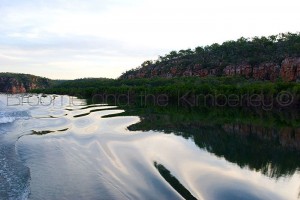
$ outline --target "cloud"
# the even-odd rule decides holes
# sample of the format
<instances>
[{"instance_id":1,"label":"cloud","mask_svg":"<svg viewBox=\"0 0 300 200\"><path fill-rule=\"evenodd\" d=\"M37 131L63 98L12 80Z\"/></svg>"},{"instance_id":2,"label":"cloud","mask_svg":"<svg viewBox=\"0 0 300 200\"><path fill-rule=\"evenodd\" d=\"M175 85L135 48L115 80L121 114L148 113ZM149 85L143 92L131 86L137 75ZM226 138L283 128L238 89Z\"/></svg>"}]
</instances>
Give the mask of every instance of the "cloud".
<instances>
[{"instance_id":1,"label":"cloud","mask_svg":"<svg viewBox=\"0 0 300 200\"><path fill-rule=\"evenodd\" d=\"M93 76L96 74L100 76L117 77L124 71L137 66L147 59L154 59L171 51L206 45L216 42L221 43L226 40L236 39L242 36L249 37L267 35L290 31L295 32L300 30L298 10L299 4L297 0L286 0L284 4L275 1L271 3L257 0L239 2L231 0L225 1L214 0L210 1L189 0L185 1L167 0L163 1L153 0L91 0L87 1L77 0L72 1L66 0L54 0L50 1L38 0L0 0L0 70L36 73L51 77L55 77L59 68L60 72L60 78L78 78L82 74ZM74 69L72 73L66 71L72 67ZM47 70L41 70L48 66Z\"/></svg>"}]
</instances>

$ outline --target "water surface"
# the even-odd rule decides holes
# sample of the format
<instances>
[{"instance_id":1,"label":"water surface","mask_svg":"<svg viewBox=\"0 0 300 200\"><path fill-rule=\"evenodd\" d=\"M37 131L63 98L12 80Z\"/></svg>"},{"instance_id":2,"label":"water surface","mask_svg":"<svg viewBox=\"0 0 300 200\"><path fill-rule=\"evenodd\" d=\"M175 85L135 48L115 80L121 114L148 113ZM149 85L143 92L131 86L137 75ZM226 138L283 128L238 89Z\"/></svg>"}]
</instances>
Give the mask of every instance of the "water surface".
<instances>
[{"instance_id":1,"label":"water surface","mask_svg":"<svg viewBox=\"0 0 300 200\"><path fill-rule=\"evenodd\" d=\"M286 120L275 115L265 117L263 123L258 123L263 120L256 114L245 113L235 118L233 113L220 117L219 113L202 111L191 112L173 109L157 110L144 108L140 109L133 108L127 109L106 105L96 104L88 105L85 100L67 97L57 96L53 101L50 97L28 98L22 99L22 106L18 98L8 100L11 105L14 100L15 106L7 106L7 96L1 95L0 138L1 143L0 156L1 167L0 176L1 186L0 195L1 199L130 199L277 199L298 199L300 187L299 165L300 167L298 118Z\"/></svg>"}]
</instances>

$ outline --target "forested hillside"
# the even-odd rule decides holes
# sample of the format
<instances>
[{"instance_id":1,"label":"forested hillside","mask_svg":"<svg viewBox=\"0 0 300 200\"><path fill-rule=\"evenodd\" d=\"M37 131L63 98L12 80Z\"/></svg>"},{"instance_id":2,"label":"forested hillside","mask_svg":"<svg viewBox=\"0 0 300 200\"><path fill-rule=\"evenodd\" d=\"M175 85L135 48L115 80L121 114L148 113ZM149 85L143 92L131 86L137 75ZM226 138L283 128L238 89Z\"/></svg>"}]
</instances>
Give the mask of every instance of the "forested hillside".
<instances>
[{"instance_id":1,"label":"forested hillside","mask_svg":"<svg viewBox=\"0 0 300 200\"><path fill-rule=\"evenodd\" d=\"M263 80L269 80L274 81L278 79L282 79L286 81L297 81L300 77L300 33L287 33L285 34L280 34L267 37L241 38L236 41L227 41L221 44L216 43L208 46L176 51L172 51L164 56L160 56L157 60L153 61L149 60L144 62L137 68L127 71L120 76L121 79L144 78L163 77L168 78L186 76L197 76L201 77L212 76L231 76L235 75L242 76L248 79Z\"/></svg>"},{"instance_id":2,"label":"forested hillside","mask_svg":"<svg viewBox=\"0 0 300 200\"><path fill-rule=\"evenodd\" d=\"M28 90L37 89L42 89L49 88L53 83L54 82L49 79L45 78L27 74L9 73L0 73L0 92L7 93L24 93L30 91Z\"/></svg>"}]
</instances>

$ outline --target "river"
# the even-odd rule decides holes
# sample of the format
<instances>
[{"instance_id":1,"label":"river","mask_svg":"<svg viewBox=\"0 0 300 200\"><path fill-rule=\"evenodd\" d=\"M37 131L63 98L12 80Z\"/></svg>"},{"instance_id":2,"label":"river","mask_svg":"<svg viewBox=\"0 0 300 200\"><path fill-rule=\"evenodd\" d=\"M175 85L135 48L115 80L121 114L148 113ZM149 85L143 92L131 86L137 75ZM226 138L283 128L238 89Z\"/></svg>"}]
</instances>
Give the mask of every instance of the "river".
<instances>
[{"instance_id":1,"label":"river","mask_svg":"<svg viewBox=\"0 0 300 200\"><path fill-rule=\"evenodd\" d=\"M219 118L208 112L184 111L173 109L154 110L150 108L137 109L133 108L126 109L115 106L89 103L85 100L67 96L58 96L50 95L45 97L35 95L21 96L9 96L2 94L0 98L0 199L28 199L32 200L49 199L192 199L273 199L299 199L300 177L299 171L300 163L300 136L297 131L299 121L295 119L291 125L282 123L285 119L278 117L281 121L269 120L273 123L280 124L280 128L268 123L260 118L254 119L246 112L251 120L238 116L238 120L228 117Z\"/></svg>"}]
</instances>

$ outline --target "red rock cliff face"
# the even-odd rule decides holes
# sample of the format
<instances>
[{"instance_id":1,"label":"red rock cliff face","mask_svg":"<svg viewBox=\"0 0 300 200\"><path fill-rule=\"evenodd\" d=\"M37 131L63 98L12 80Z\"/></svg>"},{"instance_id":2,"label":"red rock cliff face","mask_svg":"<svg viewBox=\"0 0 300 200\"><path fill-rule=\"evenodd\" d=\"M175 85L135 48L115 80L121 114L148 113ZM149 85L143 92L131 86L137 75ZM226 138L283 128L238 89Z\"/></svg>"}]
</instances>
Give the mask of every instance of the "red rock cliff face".
<instances>
[{"instance_id":1,"label":"red rock cliff face","mask_svg":"<svg viewBox=\"0 0 300 200\"><path fill-rule=\"evenodd\" d=\"M223 68L217 66L208 68L206 68L199 64L195 64L191 66L186 68L174 65L166 70L164 66L164 73L161 67L154 65L151 66L151 70L145 68L138 71L135 75L131 74L126 76L126 78L142 78L163 77L200 76L198 77L217 76L242 76L248 79L261 80L266 80L275 81L280 78L285 81L300 81L300 58L298 57L296 58L286 58L280 63L270 62L266 62L253 66L248 63L244 63L236 65L229 65ZM149 76L146 76L148 70L150 70Z\"/></svg>"},{"instance_id":2,"label":"red rock cliff face","mask_svg":"<svg viewBox=\"0 0 300 200\"><path fill-rule=\"evenodd\" d=\"M279 78L281 78L285 81L297 81L300 77L300 58L287 58L282 61L281 66L276 63L272 62L268 62L262 63L257 66L252 66L249 64L245 64L234 66L236 65L231 65L224 68L222 76L228 76L239 75L243 76L247 78L252 78L256 80L267 80L274 81Z\"/></svg>"},{"instance_id":3,"label":"red rock cliff face","mask_svg":"<svg viewBox=\"0 0 300 200\"><path fill-rule=\"evenodd\" d=\"M250 78L252 74L252 69L251 65L247 64L244 64L236 66L236 75L240 75L246 77L246 78Z\"/></svg>"},{"instance_id":4,"label":"red rock cliff face","mask_svg":"<svg viewBox=\"0 0 300 200\"><path fill-rule=\"evenodd\" d=\"M14 93L22 93L26 92L26 88L25 88L23 83L21 83L17 80L15 78L1 77L0 78L0 84L1 92Z\"/></svg>"},{"instance_id":5,"label":"red rock cliff face","mask_svg":"<svg viewBox=\"0 0 300 200\"><path fill-rule=\"evenodd\" d=\"M32 89L45 88L49 87L50 83L50 80L45 78L37 77L30 75L16 75L8 74L6 75L5 73L0 75L0 92L7 93L11 93L15 94L16 93L25 93Z\"/></svg>"},{"instance_id":6,"label":"red rock cliff face","mask_svg":"<svg viewBox=\"0 0 300 200\"><path fill-rule=\"evenodd\" d=\"M285 81L295 81L300 78L300 58L286 58L282 63L280 73L280 77Z\"/></svg>"},{"instance_id":7,"label":"red rock cliff face","mask_svg":"<svg viewBox=\"0 0 300 200\"><path fill-rule=\"evenodd\" d=\"M274 81L279 77L279 73L280 67L278 64L274 63L270 63L266 62L268 63L263 63L258 66L254 67L253 70L253 78L256 80L269 80Z\"/></svg>"}]
</instances>

